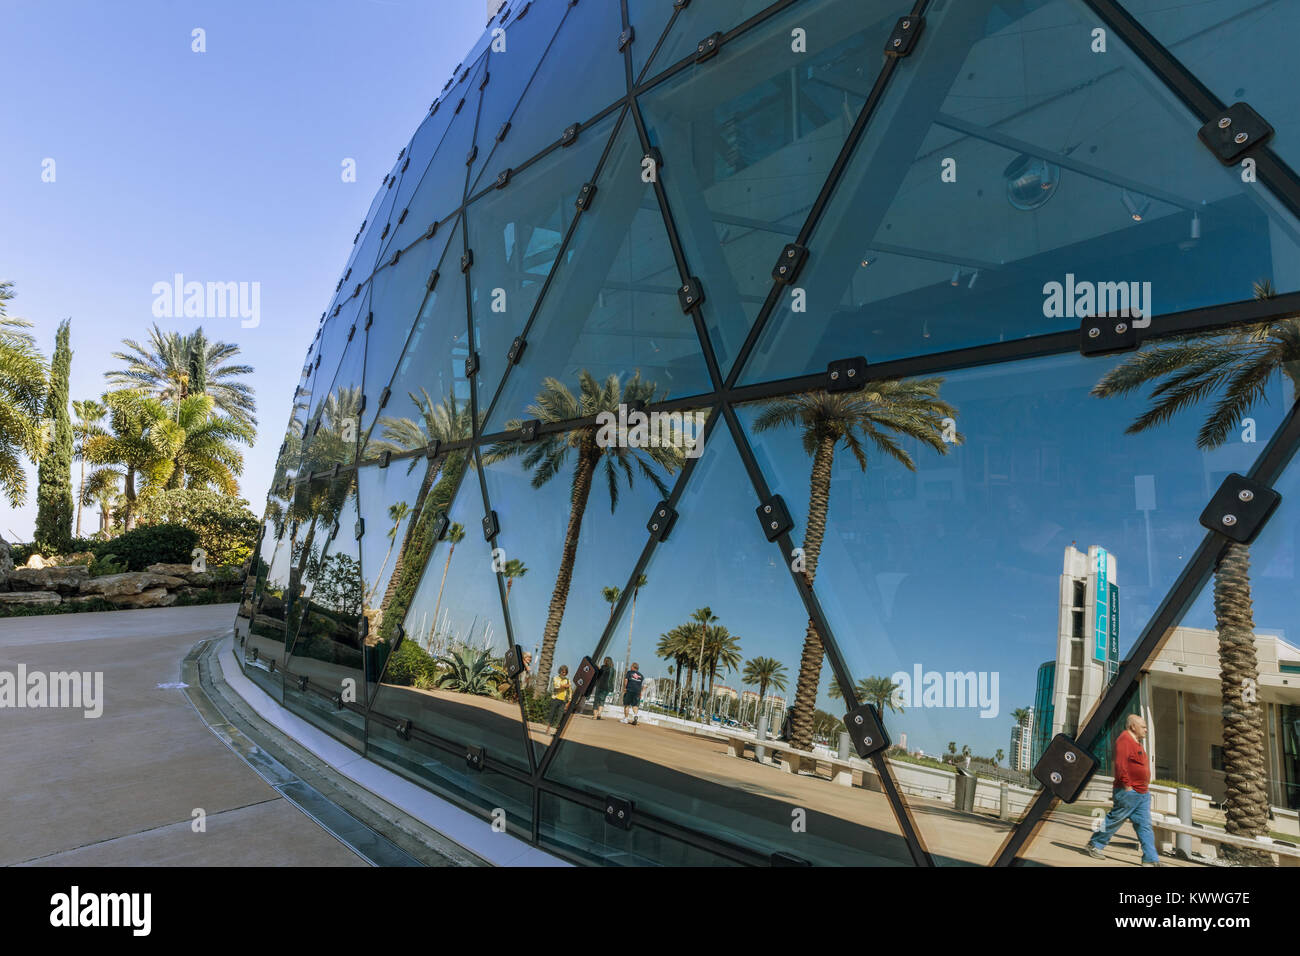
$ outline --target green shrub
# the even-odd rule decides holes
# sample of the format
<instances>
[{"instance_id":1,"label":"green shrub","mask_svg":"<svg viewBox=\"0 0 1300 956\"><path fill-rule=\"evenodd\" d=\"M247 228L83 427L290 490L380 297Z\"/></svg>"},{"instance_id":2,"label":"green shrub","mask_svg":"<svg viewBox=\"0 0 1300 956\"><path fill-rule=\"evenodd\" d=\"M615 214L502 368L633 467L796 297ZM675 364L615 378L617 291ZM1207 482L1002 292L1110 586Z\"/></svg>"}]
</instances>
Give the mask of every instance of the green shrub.
<instances>
[{"instance_id":1,"label":"green shrub","mask_svg":"<svg viewBox=\"0 0 1300 956\"><path fill-rule=\"evenodd\" d=\"M153 563L191 563L193 550L198 546L199 536L194 530L174 524L158 524L138 527L111 540L99 543L93 550L96 558L102 561L105 557L111 555L124 562L129 571L143 571Z\"/></svg>"},{"instance_id":2,"label":"green shrub","mask_svg":"<svg viewBox=\"0 0 1300 956\"><path fill-rule=\"evenodd\" d=\"M118 560L116 555L109 553L101 557L93 556L88 567L90 576L95 577L121 573L127 570L125 563Z\"/></svg>"},{"instance_id":3,"label":"green shrub","mask_svg":"<svg viewBox=\"0 0 1300 956\"><path fill-rule=\"evenodd\" d=\"M154 494L140 506L139 525L161 526L167 524L178 525L192 530L198 534L198 546L204 549L209 568L242 565L251 554L261 524L244 499L227 496L217 492L191 489L172 489ZM188 563L191 559L188 552L183 560Z\"/></svg>"},{"instance_id":4,"label":"green shrub","mask_svg":"<svg viewBox=\"0 0 1300 956\"><path fill-rule=\"evenodd\" d=\"M383 680L390 684L419 687L423 684L431 686L436 676L437 668L434 658L410 639L403 641L396 653L390 655Z\"/></svg>"},{"instance_id":5,"label":"green shrub","mask_svg":"<svg viewBox=\"0 0 1300 956\"><path fill-rule=\"evenodd\" d=\"M121 610L117 606L104 599L97 598L90 601L75 604L66 602L52 605L14 605L0 606L0 618L35 616L88 612L111 611Z\"/></svg>"}]
</instances>

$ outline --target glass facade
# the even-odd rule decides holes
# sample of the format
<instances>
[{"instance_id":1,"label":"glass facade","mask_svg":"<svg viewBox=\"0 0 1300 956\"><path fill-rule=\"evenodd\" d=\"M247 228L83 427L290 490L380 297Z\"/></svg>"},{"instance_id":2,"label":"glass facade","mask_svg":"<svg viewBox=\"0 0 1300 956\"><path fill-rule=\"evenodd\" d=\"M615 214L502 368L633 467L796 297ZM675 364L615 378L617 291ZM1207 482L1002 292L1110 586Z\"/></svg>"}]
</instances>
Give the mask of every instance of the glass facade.
<instances>
[{"instance_id":1,"label":"glass facade","mask_svg":"<svg viewBox=\"0 0 1300 956\"><path fill-rule=\"evenodd\" d=\"M594 3L508 3L448 83L381 186L306 355L236 632L246 673L276 700L362 754L531 843L575 862L602 865L1065 865L1140 862L1127 829L1098 858L1086 849L1112 799L1116 752L1131 718L1143 718L1155 841L1170 863L1276 865L1300 859L1297 790L1300 687L1293 455L1300 444L1300 196L1284 126L1300 102L1283 55L1232 57L1261 4L962 0L634 0ZM1279 129L1224 163L1197 135L1243 100ZM1059 734L1097 760L1089 782L1067 802L1048 779ZM1271 488L1283 501L1253 527ZM1219 489L1241 495L1228 523Z\"/></svg>"}]
</instances>

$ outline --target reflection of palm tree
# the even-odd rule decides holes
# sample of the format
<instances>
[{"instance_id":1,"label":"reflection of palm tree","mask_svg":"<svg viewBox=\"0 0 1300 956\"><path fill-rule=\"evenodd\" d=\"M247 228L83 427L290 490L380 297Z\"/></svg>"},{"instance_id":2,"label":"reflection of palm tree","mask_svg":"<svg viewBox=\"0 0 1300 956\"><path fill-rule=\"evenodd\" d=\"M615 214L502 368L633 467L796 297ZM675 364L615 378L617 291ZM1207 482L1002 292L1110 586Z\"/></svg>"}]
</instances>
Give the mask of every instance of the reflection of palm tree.
<instances>
[{"instance_id":1,"label":"reflection of palm tree","mask_svg":"<svg viewBox=\"0 0 1300 956\"><path fill-rule=\"evenodd\" d=\"M897 700L897 693L901 688L888 677L868 677L860 680L854 685L856 696L861 700L874 704L879 711L889 710L902 713L904 709ZM843 696L837 679L832 677L827 694L833 699L839 699Z\"/></svg>"},{"instance_id":2,"label":"reflection of palm tree","mask_svg":"<svg viewBox=\"0 0 1300 956\"><path fill-rule=\"evenodd\" d=\"M740 648L739 637L732 635L724 625L709 628L709 633L704 653L704 661L709 675L708 690L706 700L712 700L717 673L720 667L729 672L739 665L742 659Z\"/></svg>"},{"instance_id":3,"label":"reflection of palm tree","mask_svg":"<svg viewBox=\"0 0 1300 956\"><path fill-rule=\"evenodd\" d=\"M612 623L616 604L619 600L622 594L622 590L615 586L607 586L602 588L602 595L604 599L610 606L610 615L609 619Z\"/></svg>"},{"instance_id":4,"label":"reflection of palm tree","mask_svg":"<svg viewBox=\"0 0 1300 956\"><path fill-rule=\"evenodd\" d=\"M758 685L759 689L758 708L766 697L769 687L785 692L787 686L785 665L774 658L759 656L746 661L742 675L742 681L747 686Z\"/></svg>"},{"instance_id":5,"label":"reflection of palm tree","mask_svg":"<svg viewBox=\"0 0 1300 956\"><path fill-rule=\"evenodd\" d=\"M701 683L699 695L703 696L704 680L707 670L706 665L705 650L710 634L711 626L719 619L712 612L710 607L706 606L696 610L687 625L694 640L698 643L693 652L693 665L698 668ZM698 695L692 709L698 716L700 705L700 701Z\"/></svg>"},{"instance_id":6,"label":"reflection of palm tree","mask_svg":"<svg viewBox=\"0 0 1300 956\"><path fill-rule=\"evenodd\" d=\"M800 428L804 451L813 457L807 524L803 544L804 576L809 587L813 586L827 521L833 459L837 445L842 442L864 472L868 461L863 438L877 451L914 471L915 464L896 436L910 437L944 455L948 449L944 439L945 419L954 419L957 411L938 397L943 378L869 381L861 391L844 393L813 392L770 401L753 423L758 433L782 427ZM823 644L811 618L807 624L796 687L790 744L797 749L812 749L812 722L824 653Z\"/></svg>"},{"instance_id":7,"label":"reflection of palm tree","mask_svg":"<svg viewBox=\"0 0 1300 956\"><path fill-rule=\"evenodd\" d=\"M653 465L671 474L684 463L684 450L677 447L628 448L618 444L603 447L596 439L602 428L594 424L565 432L546 432L530 443L515 441L496 443L483 458L488 464L521 455L524 467L533 471L532 486L538 489L559 474L572 452L576 458L571 482L571 505L558 572L544 629L537 676L542 686L548 686L553 657L568 597L581 527L596 470L604 462L612 513L618 502L618 477L621 470L629 488L635 483L632 462L664 497L669 491ZM600 382L586 370L579 373L579 392L576 396L559 380L547 377L534 403L526 413L545 424L567 420L593 418L602 412L617 413L620 406L660 400L655 382L643 382L638 374L623 384L615 374ZM505 423L508 430L519 429L523 423L516 420Z\"/></svg>"},{"instance_id":8,"label":"reflection of palm tree","mask_svg":"<svg viewBox=\"0 0 1300 956\"><path fill-rule=\"evenodd\" d=\"M1000 747L996 752L994 756L994 765L998 766L1004 758L1005 754L1003 750Z\"/></svg>"},{"instance_id":9,"label":"reflection of palm tree","mask_svg":"<svg viewBox=\"0 0 1300 956\"><path fill-rule=\"evenodd\" d=\"M515 579L522 577L528 572L528 569L520 559L510 559L504 565L502 571L503 576L506 580L506 596L508 600Z\"/></svg>"},{"instance_id":10,"label":"reflection of palm tree","mask_svg":"<svg viewBox=\"0 0 1300 956\"><path fill-rule=\"evenodd\" d=\"M630 669L632 650L632 640L637 598L640 589L647 585L648 581L646 574L639 574L633 588L632 602L630 612L628 636L624 668L624 674ZM611 619L613 612L611 608Z\"/></svg>"},{"instance_id":11,"label":"reflection of palm tree","mask_svg":"<svg viewBox=\"0 0 1300 956\"><path fill-rule=\"evenodd\" d=\"M366 595L365 602L367 606L371 605L373 598L393 550L398 532L411 510L406 501L391 504L388 509L388 515L393 524L386 536L389 541L389 545L381 564L375 573L370 591Z\"/></svg>"},{"instance_id":12,"label":"reflection of palm tree","mask_svg":"<svg viewBox=\"0 0 1300 956\"><path fill-rule=\"evenodd\" d=\"M1205 451L1223 446L1255 404L1266 397L1268 387L1279 373L1291 382L1293 398L1300 394L1300 317L1247 326L1231 334L1197 333L1137 352L1105 375L1091 393L1101 398L1126 395L1150 383L1152 405L1125 430L1132 435L1167 422L1187 406L1217 397L1198 434L1197 446ZM1269 813L1263 712L1256 695L1242 692L1259 681L1251 589L1249 545L1232 542L1225 544L1215 569L1214 604L1219 645L1225 788L1225 828L1228 833L1248 837L1267 834ZM1269 857L1224 846L1225 855L1260 864L1271 862ZM1256 298L1272 298L1271 285L1256 285Z\"/></svg>"},{"instance_id":13,"label":"reflection of palm tree","mask_svg":"<svg viewBox=\"0 0 1300 956\"><path fill-rule=\"evenodd\" d=\"M694 655L697 642L689 625L679 625L661 636L656 648L656 655L662 658L674 660L677 666L677 702L676 709L680 711L682 693L693 682L694 666ZM686 681L682 680L683 670L689 668L689 675Z\"/></svg>"},{"instance_id":14,"label":"reflection of palm tree","mask_svg":"<svg viewBox=\"0 0 1300 956\"><path fill-rule=\"evenodd\" d=\"M448 529L446 537L449 543L448 555L445 562L434 612L433 629L430 633L430 644L432 644L433 633L437 631L440 606L450 563L457 544L466 536L464 526L459 523L452 523Z\"/></svg>"}]
</instances>

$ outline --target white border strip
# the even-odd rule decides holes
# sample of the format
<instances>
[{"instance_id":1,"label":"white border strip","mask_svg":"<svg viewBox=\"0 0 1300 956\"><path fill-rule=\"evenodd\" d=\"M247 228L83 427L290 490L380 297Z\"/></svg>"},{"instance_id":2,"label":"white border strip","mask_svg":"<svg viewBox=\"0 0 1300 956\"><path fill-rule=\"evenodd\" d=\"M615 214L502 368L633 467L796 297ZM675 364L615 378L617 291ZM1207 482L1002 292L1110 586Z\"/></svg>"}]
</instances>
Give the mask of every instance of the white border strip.
<instances>
[{"instance_id":1,"label":"white border strip","mask_svg":"<svg viewBox=\"0 0 1300 956\"><path fill-rule=\"evenodd\" d=\"M234 655L233 637L226 636L221 643L217 658L224 680L237 693L266 721L328 763L334 770L442 834L465 849L493 865L514 867L567 866L571 864L523 841L509 833L493 831L489 823L403 777L367 759L276 702L260 687L245 676Z\"/></svg>"}]
</instances>

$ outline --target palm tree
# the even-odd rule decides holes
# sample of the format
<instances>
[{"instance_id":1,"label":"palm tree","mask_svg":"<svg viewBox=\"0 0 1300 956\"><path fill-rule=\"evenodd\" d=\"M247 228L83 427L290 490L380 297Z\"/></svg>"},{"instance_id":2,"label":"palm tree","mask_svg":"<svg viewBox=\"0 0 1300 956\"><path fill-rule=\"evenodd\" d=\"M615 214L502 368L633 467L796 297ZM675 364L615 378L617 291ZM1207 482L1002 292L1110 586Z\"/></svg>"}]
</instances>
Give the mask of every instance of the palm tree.
<instances>
[{"instance_id":1,"label":"palm tree","mask_svg":"<svg viewBox=\"0 0 1300 956\"><path fill-rule=\"evenodd\" d=\"M98 505L100 512L99 532L104 533L109 531L112 525L112 518L115 513L120 513L124 510L125 498L121 491L122 474L113 468L99 468L87 477L80 493L79 505L87 507Z\"/></svg>"},{"instance_id":2,"label":"palm tree","mask_svg":"<svg viewBox=\"0 0 1300 956\"><path fill-rule=\"evenodd\" d=\"M633 593L629 621L628 636L623 673L627 673L630 668L632 652L632 638L637 598L640 589L647 585L648 579L645 574L639 574L633 586ZM613 613L611 608L611 618Z\"/></svg>"},{"instance_id":3,"label":"palm tree","mask_svg":"<svg viewBox=\"0 0 1300 956\"><path fill-rule=\"evenodd\" d=\"M786 691L787 683L786 665L773 658L759 656L746 661L742 675L742 681L746 686L759 685L759 707L766 697L769 687L782 691Z\"/></svg>"},{"instance_id":4,"label":"palm tree","mask_svg":"<svg viewBox=\"0 0 1300 956\"><path fill-rule=\"evenodd\" d=\"M610 606L610 622L612 622L616 604L619 600L622 594L622 590L615 586L607 586L602 588L602 595L604 599Z\"/></svg>"},{"instance_id":5,"label":"palm tree","mask_svg":"<svg viewBox=\"0 0 1300 956\"><path fill-rule=\"evenodd\" d=\"M222 412L251 428L256 427L255 406L252 388L237 379L255 371L251 366L226 364L241 353L238 346L223 342L208 342L201 327L192 333L164 332L155 323L150 331L147 346L127 338L122 341L128 351L113 353L112 357L124 363L124 368L107 373L108 384L123 389L139 389L165 400L179 400L194 394L208 394Z\"/></svg>"},{"instance_id":6,"label":"palm tree","mask_svg":"<svg viewBox=\"0 0 1300 956\"><path fill-rule=\"evenodd\" d=\"M82 400L69 403L76 419L73 424L74 434L74 455L80 462L80 475L77 497L75 537L81 538L81 512L86 494L85 454L84 449L86 441L92 437L106 433L100 424L107 412L106 406L93 399Z\"/></svg>"},{"instance_id":7,"label":"palm tree","mask_svg":"<svg viewBox=\"0 0 1300 956\"><path fill-rule=\"evenodd\" d=\"M1185 408L1215 398L1214 403L1198 432L1197 447L1206 451L1223 446L1258 401L1265 400L1270 384L1278 374L1291 383L1293 402L1300 393L1300 316L1250 325L1230 334L1207 332L1189 335L1140 350L1106 374L1091 391L1096 397L1122 396L1151 384L1151 406L1127 427L1126 434L1137 434L1170 421ZM1214 606L1218 636L1226 798L1224 802L1226 832L1250 838L1268 833L1269 813L1263 711L1257 695L1243 694L1242 689L1259 681L1250 575L1250 545L1230 542L1224 546L1214 572ZM1224 847L1225 855L1250 864L1269 865L1272 858L1246 850ZM1255 298L1272 298L1272 285L1266 282L1255 285Z\"/></svg>"},{"instance_id":8,"label":"palm tree","mask_svg":"<svg viewBox=\"0 0 1300 956\"><path fill-rule=\"evenodd\" d=\"M135 526L135 511L139 496L164 487L175 468L174 458L184 438L163 402L137 391L123 390L104 393L103 402L108 411L109 429L86 440L83 451L87 460L97 467L86 481L98 490L118 479L122 480L124 499L121 520L126 531Z\"/></svg>"},{"instance_id":9,"label":"palm tree","mask_svg":"<svg viewBox=\"0 0 1300 956\"><path fill-rule=\"evenodd\" d=\"M994 756L994 765L998 766L1004 758L1005 754L1003 750L1000 747L996 752Z\"/></svg>"},{"instance_id":10,"label":"palm tree","mask_svg":"<svg viewBox=\"0 0 1300 956\"><path fill-rule=\"evenodd\" d=\"M459 523L452 523L449 527L446 535L449 545L447 556L444 566L437 600L435 605L433 629L430 634L430 645L432 645L433 633L438 629L438 615L451 559L457 545L465 536L465 527Z\"/></svg>"},{"instance_id":11,"label":"palm tree","mask_svg":"<svg viewBox=\"0 0 1300 956\"><path fill-rule=\"evenodd\" d=\"M13 297L12 282L0 282L0 487L15 509L25 501L27 486L26 475L21 463L23 456L35 462L42 454L44 445L40 419L46 388L47 363L37 350L34 337L25 330L33 327L27 320L7 315L6 306Z\"/></svg>"},{"instance_id":12,"label":"palm tree","mask_svg":"<svg viewBox=\"0 0 1300 956\"><path fill-rule=\"evenodd\" d=\"M703 656L703 660L709 676L708 691L705 699L711 701L717 674L720 667L728 672L736 668L741 663L740 638L731 634L725 626L720 625L715 627L710 627Z\"/></svg>"},{"instance_id":13,"label":"palm tree","mask_svg":"<svg viewBox=\"0 0 1300 956\"><path fill-rule=\"evenodd\" d=\"M573 454L574 464L571 482L570 511L558 572L543 633L538 672L542 687L549 684L551 666L571 584L581 527L596 471L603 461L612 513L618 504L620 470L629 488L635 484L632 462L665 498L669 492L656 467L671 475L684 463L684 449L677 447L630 448L615 444L604 447L596 440L601 428L595 423L562 432L544 432L532 443L513 441L496 443L483 458L489 464L520 455L525 468L533 470L532 485L538 489L557 476ZM601 382L585 370L579 373L579 395L558 380L548 377L527 413L544 424L593 418L602 412L617 413L619 406L663 400L654 382L642 382L639 373L623 384L615 374ZM520 429L522 422L514 420L505 423L508 430Z\"/></svg>"},{"instance_id":14,"label":"palm tree","mask_svg":"<svg viewBox=\"0 0 1300 956\"><path fill-rule=\"evenodd\" d=\"M800 428L804 451L813 458L807 524L803 543L804 575L809 588L813 586L826 525L830 497L832 466L837 445L842 443L865 472L868 461L863 439L878 452L915 471L915 462L898 441L898 436L909 437L943 455L949 448L944 441L945 419L956 419L956 410L938 397L943 378L868 381L861 391L830 393L823 390L769 401L753 423L757 433L784 427ZM812 721L825 648L811 618L807 623L795 693L790 745L800 750L812 749Z\"/></svg>"},{"instance_id":15,"label":"palm tree","mask_svg":"<svg viewBox=\"0 0 1300 956\"><path fill-rule=\"evenodd\" d=\"M676 682L677 698L676 710L680 711L682 691L693 682L694 666L694 655L698 643L690 626L686 625L679 625L661 636L656 648L656 655L662 658L674 660L676 667L677 678ZM684 669L689 669L689 675L686 681L681 680Z\"/></svg>"},{"instance_id":16,"label":"palm tree","mask_svg":"<svg viewBox=\"0 0 1300 956\"><path fill-rule=\"evenodd\" d=\"M697 641L698 645L693 656L693 665L698 668L700 680L700 690L691 710L698 718L700 706L700 697L703 693L706 670L705 648L710 636L711 626L720 619L713 614L710 607L706 606L695 610L686 626L690 631L692 639Z\"/></svg>"},{"instance_id":17,"label":"palm tree","mask_svg":"<svg viewBox=\"0 0 1300 956\"><path fill-rule=\"evenodd\" d=\"M874 704L878 711L883 712L887 709L894 712L903 713L903 708L897 699L897 693L900 689L900 685L895 684L890 678L881 676L863 678L854 686L859 699Z\"/></svg>"},{"instance_id":18,"label":"palm tree","mask_svg":"<svg viewBox=\"0 0 1300 956\"><path fill-rule=\"evenodd\" d=\"M948 762L955 764L957 749L955 741L950 741L946 747L951 758Z\"/></svg>"},{"instance_id":19,"label":"palm tree","mask_svg":"<svg viewBox=\"0 0 1300 956\"><path fill-rule=\"evenodd\" d=\"M437 687L479 696L488 696L499 686L505 676L492 658L490 649L477 649L469 647L462 647L436 659L436 664L448 669L434 680Z\"/></svg>"},{"instance_id":20,"label":"palm tree","mask_svg":"<svg viewBox=\"0 0 1300 956\"><path fill-rule=\"evenodd\" d=\"M166 488L211 488L231 496L238 495L237 478L243 471L243 455L236 449L235 444L252 445L256 437L255 427L236 417L216 413L214 398L208 395L194 394L170 403L173 419L180 432L171 472L166 481Z\"/></svg>"},{"instance_id":21,"label":"palm tree","mask_svg":"<svg viewBox=\"0 0 1300 956\"><path fill-rule=\"evenodd\" d=\"M502 574L506 581L506 596L508 600L515 580L525 575L529 570L520 559L509 559L503 567Z\"/></svg>"}]
</instances>

